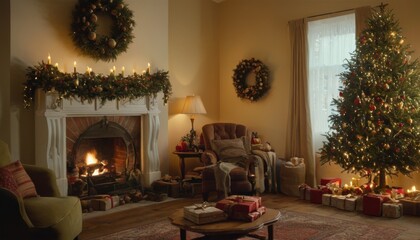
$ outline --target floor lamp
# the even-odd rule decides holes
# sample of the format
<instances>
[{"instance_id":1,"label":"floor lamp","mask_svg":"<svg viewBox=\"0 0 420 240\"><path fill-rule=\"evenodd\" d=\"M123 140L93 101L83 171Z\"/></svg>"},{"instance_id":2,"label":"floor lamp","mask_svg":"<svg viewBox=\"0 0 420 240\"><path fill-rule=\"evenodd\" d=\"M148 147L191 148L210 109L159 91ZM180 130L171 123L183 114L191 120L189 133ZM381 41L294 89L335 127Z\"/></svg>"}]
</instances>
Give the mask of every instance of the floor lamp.
<instances>
[{"instance_id":1,"label":"floor lamp","mask_svg":"<svg viewBox=\"0 0 420 240\"><path fill-rule=\"evenodd\" d=\"M195 146L193 142L196 137L196 133L194 129L194 124L195 114L205 114L207 113L200 96L193 95L191 96L186 96L182 112L184 114L190 114L191 126L189 142L189 147L196 150L197 146Z\"/></svg>"}]
</instances>

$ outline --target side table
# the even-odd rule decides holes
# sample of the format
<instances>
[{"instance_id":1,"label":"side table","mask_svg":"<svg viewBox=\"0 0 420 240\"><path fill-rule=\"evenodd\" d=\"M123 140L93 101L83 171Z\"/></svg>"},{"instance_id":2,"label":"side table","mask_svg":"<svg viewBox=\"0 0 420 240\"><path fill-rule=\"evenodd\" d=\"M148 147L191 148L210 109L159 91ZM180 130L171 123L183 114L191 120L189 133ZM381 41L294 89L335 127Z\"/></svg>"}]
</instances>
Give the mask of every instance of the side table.
<instances>
[{"instance_id":1,"label":"side table","mask_svg":"<svg viewBox=\"0 0 420 240\"><path fill-rule=\"evenodd\" d=\"M172 153L176 155L177 155L179 159L179 165L181 173L181 179L184 179L185 177L185 158L190 158L201 159L202 152L178 152L176 151Z\"/></svg>"}]
</instances>

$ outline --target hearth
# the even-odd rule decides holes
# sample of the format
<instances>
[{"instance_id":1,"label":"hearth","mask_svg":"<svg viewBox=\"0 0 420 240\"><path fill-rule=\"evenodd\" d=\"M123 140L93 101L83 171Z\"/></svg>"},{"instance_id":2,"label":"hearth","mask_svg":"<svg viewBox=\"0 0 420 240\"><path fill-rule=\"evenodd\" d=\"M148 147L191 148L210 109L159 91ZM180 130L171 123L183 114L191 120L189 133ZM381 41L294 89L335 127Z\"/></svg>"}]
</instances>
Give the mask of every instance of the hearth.
<instances>
[{"instance_id":1,"label":"hearth","mask_svg":"<svg viewBox=\"0 0 420 240\"><path fill-rule=\"evenodd\" d=\"M143 186L149 186L152 182L161 178L158 144L157 140L160 124L156 97L148 97L128 100L115 100L103 102L101 100L87 101L80 99L61 99L56 92L45 92L41 90L37 90L35 98L35 111L36 165L47 167L55 172L57 182L61 195L68 195L69 180L68 175L75 174L74 170L77 165L78 161L82 161L88 150L93 146L102 145L102 150L95 149L101 163L109 162L103 166L96 164L97 169L115 167L115 172L110 172L99 179L91 178L93 184L102 184L103 178L114 179L119 185L122 181L119 176L130 176L131 169L138 170L132 174L138 177L140 170ZM78 143L79 137L91 126L96 124L94 134L86 133ZM108 124L108 129L113 129L114 135L107 131L102 131L101 124ZM79 153L74 152L72 147L79 144L83 150ZM133 126L137 126L139 130L134 134L129 131ZM86 168L88 164L82 163L80 168ZM124 128L128 133L119 130L120 126ZM78 171L79 177L83 174ZM85 172L86 178L90 175ZM90 171L94 166L89 166ZM111 144L115 147L107 147ZM72 171L68 172L69 167ZM128 119L135 119L134 121Z\"/></svg>"}]
</instances>

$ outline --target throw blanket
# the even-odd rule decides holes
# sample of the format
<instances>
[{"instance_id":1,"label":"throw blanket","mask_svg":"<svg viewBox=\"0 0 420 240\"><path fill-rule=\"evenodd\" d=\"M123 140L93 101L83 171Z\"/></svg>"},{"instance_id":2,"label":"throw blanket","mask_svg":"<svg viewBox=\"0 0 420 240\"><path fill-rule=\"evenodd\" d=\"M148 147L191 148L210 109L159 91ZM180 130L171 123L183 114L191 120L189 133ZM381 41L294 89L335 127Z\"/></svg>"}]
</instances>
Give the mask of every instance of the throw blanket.
<instances>
[{"instance_id":1,"label":"throw blanket","mask_svg":"<svg viewBox=\"0 0 420 240\"><path fill-rule=\"evenodd\" d=\"M258 166L256 170L256 175L260 175L256 177L257 181L255 186L257 191L261 193L265 191L264 177L267 176L268 184L267 189L272 192L276 193L278 188L277 184L276 167L276 162L277 160L276 153L271 151L253 150L252 149L252 153L256 155L258 160ZM265 174L264 172L264 163L267 167L267 170Z\"/></svg>"},{"instance_id":2,"label":"throw blanket","mask_svg":"<svg viewBox=\"0 0 420 240\"><path fill-rule=\"evenodd\" d=\"M214 167L216 186L216 190L224 193L226 198L231 191L231 181L229 173L232 169L237 167L241 167L239 162L235 163L219 161L217 164L211 165ZM266 159L276 158L275 154L274 152L265 153L267 152L260 151L259 155L254 154L252 157L255 157L256 164L255 171L255 188L256 192L261 193L265 192L264 175L264 161L268 161ZM270 156L272 157L266 157ZM270 154L269 153L274 153Z\"/></svg>"},{"instance_id":3,"label":"throw blanket","mask_svg":"<svg viewBox=\"0 0 420 240\"><path fill-rule=\"evenodd\" d=\"M231 191L231 181L230 176L229 174L231 170L238 167L237 165L229 162L222 162L220 161L216 163L218 164L214 164L214 169L216 185L216 190L219 191L224 192L225 197L229 196L228 195Z\"/></svg>"}]
</instances>

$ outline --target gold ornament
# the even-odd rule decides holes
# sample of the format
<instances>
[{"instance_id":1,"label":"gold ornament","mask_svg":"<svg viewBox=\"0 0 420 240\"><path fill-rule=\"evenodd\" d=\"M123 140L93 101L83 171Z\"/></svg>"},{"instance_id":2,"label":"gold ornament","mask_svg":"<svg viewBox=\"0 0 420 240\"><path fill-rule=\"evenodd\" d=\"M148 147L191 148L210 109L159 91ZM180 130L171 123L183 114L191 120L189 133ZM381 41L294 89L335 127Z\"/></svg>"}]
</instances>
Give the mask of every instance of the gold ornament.
<instances>
[{"instance_id":1,"label":"gold ornament","mask_svg":"<svg viewBox=\"0 0 420 240\"><path fill-rule=\"evenodd\" d=\"M410 118L406 121L410 124L414 123L413 122L413 119Z\"/></svg>"},{"instance_id":2,"label":"gold ornament","mask_svg":"<svg viewBox=\"0 0 420 240\"><path fill-rule=\"evenodd\" d=\"M384 131L387 135L390 135L392 131L391 129L387 128L385 128Z\"/></svg>"},{"instance_id":3,"label":"gold ornament","mask_svg":"<svg viewBox=\"0 0 420 240\"><path fill-rule=\"evenodd\" d=\"M90 32L89 35L89 40L94 41L96 40L96 33L94 32Z\"/></svg>"},{"instance_id":4,"label":"gold ornament","mask_svg":"<svg viewBox=\"0 0 420 240\"><path fill-rule=\"evenodd\" d=\"M90 20L94 23L96 23L98 19L98 17L94 14L92 14Z\"/></svg>"},{"instance_id":5,"label":"gold ornament","mask_svg":"<svg viewBox=\"0 0 420 240\"><path fill-rule=\"evenodd\" d=\"M114 48L115 48L116 44L117 44L115 40L111 38L108 40L108 43L109 47Z\"/></svg>"}]
</instances>

